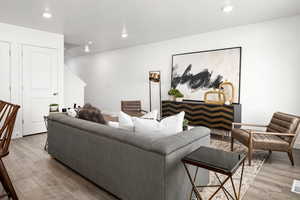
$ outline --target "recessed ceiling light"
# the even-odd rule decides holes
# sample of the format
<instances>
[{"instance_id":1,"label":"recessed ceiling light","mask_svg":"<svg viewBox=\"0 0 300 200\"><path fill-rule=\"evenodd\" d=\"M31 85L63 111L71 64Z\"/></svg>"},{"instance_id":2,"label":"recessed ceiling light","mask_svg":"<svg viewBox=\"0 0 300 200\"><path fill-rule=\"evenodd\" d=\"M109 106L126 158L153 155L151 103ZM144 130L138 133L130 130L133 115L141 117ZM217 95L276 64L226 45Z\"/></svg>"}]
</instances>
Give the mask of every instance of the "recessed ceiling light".
<instances>
[{"instance_id":1,"label":"recessed ceiling light","mask_svg":"<svg viewBox=\"0 0 300 200\"><path fill-rule=\"evenodd\" d=\"M127 38L128 36L128 34L124 32L124 34L123 32L121 36L123 37L121 38Z\"/></svg>"},{"instance_id":2,"label":"recessed ceiling light","mask_svg":"<svg viewBox=\"0 0 300 200\"><path fill-rule=\"evenodd\" d=\"M121 38L122 37L123 38L127 38L128 36L128 35L125 25L122 30Z\"/></svg>"},{"instance_id":3,"label":"recessed ceiling light","mask_svg":"<svg viewBox=\"0 0 300 200\"><path fill-rule=\"evenodd\" d=\"M90 45L94 43L92 41L88 41L89 46Z\"/></svg>"},{"instance_id":4,"label":"recessed ceiling light","mask_svg":"<svg viewBox=\"0 0 300 200\"><path fill-rule=\"evenodd\" d=\"M45 11L44 11L42 16L45 18L49 19L52 18L52 15L48 8L46 8Z\"/></svg>"},{"instance_id":5,"label":"recessed ceiling light","mask_svg":"<svg viewBox=\"0 0 300 200\"><path fill-rule=\"evenodd\" d=\"M222 11L225 13L228 13L232 11L234 7L231 5L226 5L222 7Z\"/></svg>"},{"instance_id":6,"label":"recessed ceiling light","mask_svg":"<svg viewBox=\"0 0 300 200\"><path fill-rule=\"evenodd\" d=\"M84 48L84 52L89 53L90 51L89 45L85 45Z\"/></svg>"}]
</instances>

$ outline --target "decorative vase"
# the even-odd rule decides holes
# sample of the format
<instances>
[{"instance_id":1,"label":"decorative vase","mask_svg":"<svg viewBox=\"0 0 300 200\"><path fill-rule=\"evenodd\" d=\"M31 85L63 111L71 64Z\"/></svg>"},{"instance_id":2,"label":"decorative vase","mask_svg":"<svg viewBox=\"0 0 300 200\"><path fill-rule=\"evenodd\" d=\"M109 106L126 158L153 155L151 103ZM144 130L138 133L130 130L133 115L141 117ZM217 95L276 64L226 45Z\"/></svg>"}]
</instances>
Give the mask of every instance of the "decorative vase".
<instances>
[{"instance_id":1,"label":"decorative vase","mask_svg":"<svg viewBox=\"0 0 300 200\"><path fill-rule=\"evenodd\" d=\"M176 101L176 97L174 96L169 95L170 102L171 101Z\"/></svg>"},{"instance_id":2,"label":"decorative vase","mask_svg":"<svg viewBox=\"0 0 300 200\"><path fill-rule=\"evenodd\" d=\"M177 103L178 102L182 102L183 100L183 98L176 98Z\"/></svg>"},{"instance_id":3,"label":"decorative vase","mask_svg":"<svg viewBox=\"0 0 300 200\"><path fill-rule=\"evenodd\" d=\"M58 112L59 110L59 105L50 105L50 112Z\"/></svg>"},{"instance_id":4,"label":"decorative vase","mask_svg":"<svg viewBox=\"0 0 300 200\"><path fill-rule=\"evenodd\" d=\"M187 125L183 125L183 131L187 131L188 130L188 126Z\"/></svg>"}]
</instances>

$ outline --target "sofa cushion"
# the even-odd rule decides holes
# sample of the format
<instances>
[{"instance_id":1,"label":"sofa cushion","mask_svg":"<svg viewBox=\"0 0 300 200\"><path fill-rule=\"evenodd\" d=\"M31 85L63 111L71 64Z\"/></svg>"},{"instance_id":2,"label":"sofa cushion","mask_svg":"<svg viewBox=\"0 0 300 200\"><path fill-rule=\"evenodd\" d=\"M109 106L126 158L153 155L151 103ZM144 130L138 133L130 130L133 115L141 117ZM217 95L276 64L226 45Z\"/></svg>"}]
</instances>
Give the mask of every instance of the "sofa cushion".
<instances>
[{"instance_id":1,"label":"sofa cushion","mask_svg":"<svg viewBox=\"0 0 300 200\"><path fill-rule=\"evenodd\" d=\"M254 134L253 135L253 146L255 149L270 150L285 151L288 149L289 145L290 144L286 141L277 136L272 135Z\"/></svg>"}]
</instances>

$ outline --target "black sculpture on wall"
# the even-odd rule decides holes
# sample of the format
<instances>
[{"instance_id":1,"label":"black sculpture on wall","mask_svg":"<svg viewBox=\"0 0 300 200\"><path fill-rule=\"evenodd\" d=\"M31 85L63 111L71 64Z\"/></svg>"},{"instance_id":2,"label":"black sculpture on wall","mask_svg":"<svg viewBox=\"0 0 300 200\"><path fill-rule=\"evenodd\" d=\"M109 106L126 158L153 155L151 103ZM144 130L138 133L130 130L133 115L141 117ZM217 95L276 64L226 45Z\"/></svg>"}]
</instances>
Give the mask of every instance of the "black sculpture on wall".
<instances>
[{"instance_id":1,"label":"black sculpture on wall","mask_svg":"<svg viewBox=\"0 0 300 200\"><path fill-rule=\"evenodd\" d=\"M180 84L187 84L187 86L191 89L205 89L218 88L219 86L222 82L223 76L219 75L215 76L217 77L212 79L212 77L213 71L209 73L208 69L204 69L198 73L196 74L191 73L192 65L191 63L185 70L183 74L181 76L176 74L174 76L172 79L171 88L175 88ZM174 69L171 70L174 71Z\"/></svg>"}]
</instances>

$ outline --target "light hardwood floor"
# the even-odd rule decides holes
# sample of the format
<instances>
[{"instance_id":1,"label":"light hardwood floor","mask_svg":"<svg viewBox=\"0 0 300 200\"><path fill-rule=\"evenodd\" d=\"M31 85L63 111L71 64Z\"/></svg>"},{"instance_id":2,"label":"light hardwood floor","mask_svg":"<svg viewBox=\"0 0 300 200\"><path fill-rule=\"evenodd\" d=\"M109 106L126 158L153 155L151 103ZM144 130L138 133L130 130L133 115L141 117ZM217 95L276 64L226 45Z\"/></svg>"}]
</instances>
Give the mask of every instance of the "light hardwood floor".
<instances>
[{"instance_id":1,"label":"light hardwood floor","mask_svg":"<svg viewBox=\"0 0 300 200\"><path fill-rule=\"evenodd\" d=\"M21 200L67 200L71 199L78 200L115 200L116 198L107 193L52 158L42 149L46 138L46 134L42 134L14 140L12 142L9 155L3 159L18 195ZM300 150L294 152L295 154L295 167L291 167L286 154L274 152L270 159L264 164L263 168L256 178L255 181L245 195L244 200L287 200L300 199L300 195L297 195L290 192L290 189L293 179L300 179Z\"/></svg>"},{"instance_id":2,"label":"light hardwood floor","mask_svg":"<svg viewBox=\"0 0 300 200\"><path fill-rule=\"evenodd\" d=\"M254 182L246 193L246 194L243 200L300 200L300 194L296 194L291 192L291 186L294 179L300 180L300 150L293 150L295 162L295 167L291 166L287 153L277 152L273 152L269 159L265 162L261 170L257 176Z\"/></svg>"},{"instance_id":3,"label":"light hardwood floor","mask_svg":"<svg viewBox=\"0 0 300 200\"><path fill-rule=\"evenodd\" d=\"M96 186L80 176L57 161L49 156L48 153L42 149L46 139L46 134L39 134L41 135L30 136L19 139L13 140L10 149L10 154L3 160L7 169L20 200L96 200L114 200L116 199Z\"/></svg>"}]
</instances>

